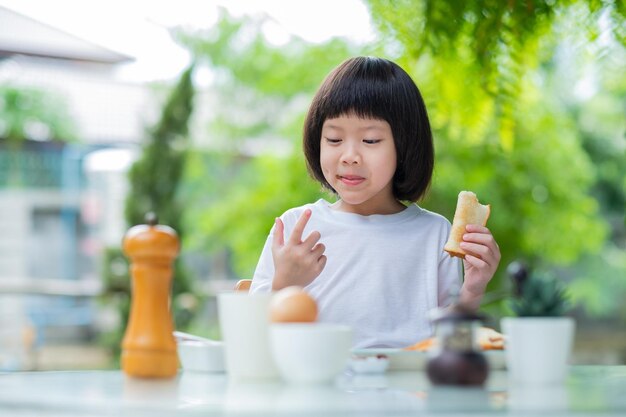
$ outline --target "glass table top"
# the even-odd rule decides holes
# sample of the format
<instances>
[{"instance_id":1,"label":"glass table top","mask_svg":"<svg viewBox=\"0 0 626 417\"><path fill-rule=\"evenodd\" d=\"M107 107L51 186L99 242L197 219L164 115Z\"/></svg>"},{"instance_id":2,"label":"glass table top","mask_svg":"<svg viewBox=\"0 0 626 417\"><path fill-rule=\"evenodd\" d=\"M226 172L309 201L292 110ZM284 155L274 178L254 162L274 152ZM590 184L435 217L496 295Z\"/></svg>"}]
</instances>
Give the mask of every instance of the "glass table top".
<instances>
[{"instance_id":1,"label":"glass table top","mask_svg":"<svg viewBox=\"0 0 626 417\"><path fill-rule=\"evenodd\" d=\"M118 371L33 372L0 374L0 414L10 411L19 416L33 415L60 416L148 415L152 416L195 415L211 416L216 415L286 415L347 416L457 415L469 413L519 415L626 415L626 366L576 366L571 368L566 383L555 386L517 386L508 384L506 371L492 371L485 388L467 388L433 387L428 381L423 371L393 372L372 375L344 373L331 385L289 385L278 380L243 382L229 380L225 374L182 372L172 380L146 380L130 378Z\"/></svg>"}]
</instances>

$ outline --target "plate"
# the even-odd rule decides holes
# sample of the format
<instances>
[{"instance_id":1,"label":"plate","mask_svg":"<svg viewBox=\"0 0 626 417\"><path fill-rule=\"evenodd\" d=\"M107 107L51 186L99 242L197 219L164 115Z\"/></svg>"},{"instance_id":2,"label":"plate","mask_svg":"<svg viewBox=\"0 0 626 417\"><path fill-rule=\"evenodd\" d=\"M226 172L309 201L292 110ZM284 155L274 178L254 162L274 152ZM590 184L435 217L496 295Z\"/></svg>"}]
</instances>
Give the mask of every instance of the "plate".
<instances>
[{"instance_id":1,"label":"plate","mask_svg":"<svg viewBox=\"0 0 626 417\"><path fill-rule=\"evenodd\" d=\"M384 355L389 358L389 370L421 370L425 369L429 356L429 352L417 351L410 351L397 348L368 348L364 349L353 349L352 354L358 357L367 357L371 356ZM505 352L501 350L489 350L483 352L489 363L491 370L506 369Z\"/></svg>"}]
</instances>

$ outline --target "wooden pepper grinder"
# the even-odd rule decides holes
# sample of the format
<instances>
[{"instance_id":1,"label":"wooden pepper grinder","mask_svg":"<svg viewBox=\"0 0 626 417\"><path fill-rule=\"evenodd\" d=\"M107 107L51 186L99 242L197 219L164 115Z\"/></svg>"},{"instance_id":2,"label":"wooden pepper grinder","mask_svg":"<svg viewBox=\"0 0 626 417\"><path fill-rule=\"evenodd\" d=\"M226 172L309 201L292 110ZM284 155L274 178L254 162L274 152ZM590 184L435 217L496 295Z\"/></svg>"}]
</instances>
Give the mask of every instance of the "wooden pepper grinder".
<instances>
[{"instance_id":1,"label":"wooden pepper grinder","mask_svg":"<svg viewBox=\"0 0 626 417\"><path fill-rule=\"evenodd\" d=\"M180 246L176 232L170 227L158 224L155 213L148 213L145 219L147 224L135 226L128 230L123 241L123 251L131 260L130 272L132 281L132 295L130 315L122 345L121 367L126 374L134 377L157 378L166 378L176 376L178 368L178 359L176 345L173 335L173 323L170 307L170 295L173 271L172 263L178 254Z\"/></svg>"}]
</instances>

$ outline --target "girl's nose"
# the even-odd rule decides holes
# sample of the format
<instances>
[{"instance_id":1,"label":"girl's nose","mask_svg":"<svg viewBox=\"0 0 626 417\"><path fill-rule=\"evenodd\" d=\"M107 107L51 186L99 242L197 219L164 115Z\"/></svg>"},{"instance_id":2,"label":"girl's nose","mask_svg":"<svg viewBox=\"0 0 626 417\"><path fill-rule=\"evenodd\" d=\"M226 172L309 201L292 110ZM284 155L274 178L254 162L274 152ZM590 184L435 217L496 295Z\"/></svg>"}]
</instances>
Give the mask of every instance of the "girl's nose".
<instances>
[{"instance_id":1,"label":"girl's nose","mask_svg":"<svg viewBox=\"0 0 626 417\"><path fill-rule=\"evenodd\" d=\"M341 159L342 164L350 165L355 164L359 164L361 163L361 159L360 155L357 150L354 146L346 146L343 153Z\"/></svg>"}]
</instances>

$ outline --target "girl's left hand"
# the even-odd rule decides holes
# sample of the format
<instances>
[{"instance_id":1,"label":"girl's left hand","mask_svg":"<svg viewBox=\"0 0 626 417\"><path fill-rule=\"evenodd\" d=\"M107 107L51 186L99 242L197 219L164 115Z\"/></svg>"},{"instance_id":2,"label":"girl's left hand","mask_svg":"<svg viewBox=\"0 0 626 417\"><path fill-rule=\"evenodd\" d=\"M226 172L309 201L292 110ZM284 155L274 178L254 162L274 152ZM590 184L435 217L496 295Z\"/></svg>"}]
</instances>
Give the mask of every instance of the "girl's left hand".
<instances>
[{"instance_id":1,"label":"girl's left hand","mask_svg":"<svg viewBox=\"0 0 626 417\"><path fill-rule=\"evenodd\" d=\"M495 274L501 258L499 247L493 236L488 228L483 226L470 224L466 226L466 232L463 236L463 240L460 244L460 247L467 252L464 261L464 286L467 291L474 295L482 295L488 283Z\"/></svg>"}]
</instances>

